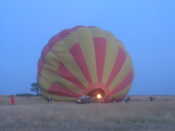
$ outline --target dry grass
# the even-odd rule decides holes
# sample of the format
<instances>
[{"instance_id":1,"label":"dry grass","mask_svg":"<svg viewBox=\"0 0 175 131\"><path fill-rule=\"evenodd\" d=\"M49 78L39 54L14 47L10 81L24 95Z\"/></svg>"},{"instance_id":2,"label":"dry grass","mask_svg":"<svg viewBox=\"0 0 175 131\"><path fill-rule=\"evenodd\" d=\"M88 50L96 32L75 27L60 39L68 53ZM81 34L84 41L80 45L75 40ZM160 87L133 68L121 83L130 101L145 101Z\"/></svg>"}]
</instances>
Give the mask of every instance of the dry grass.
<instances>
[{"instance_id":1,"label":"dry grass","mask_svg":"<svg viewBox=\"0 0 175 131\"><path fill-rule=\"evenodd\" d=\"M72 103L62 103L62 102L54 104L46 104L43 100L41 105L36 103L32 104L32 98L27 101L28 104L24 104L25 102L21 100L23 104L11 105L0 105L0 131L12 131L10 130L19 131L45 131L49 130L56 131L60 130L61 131L73 130L78 131L119 131L133 131L137 130L142 131L175 131L175 101L156 101L152 102L144 101L135 101L126 103L94 104L80 105Z\"/></svg>"}]
</instances>

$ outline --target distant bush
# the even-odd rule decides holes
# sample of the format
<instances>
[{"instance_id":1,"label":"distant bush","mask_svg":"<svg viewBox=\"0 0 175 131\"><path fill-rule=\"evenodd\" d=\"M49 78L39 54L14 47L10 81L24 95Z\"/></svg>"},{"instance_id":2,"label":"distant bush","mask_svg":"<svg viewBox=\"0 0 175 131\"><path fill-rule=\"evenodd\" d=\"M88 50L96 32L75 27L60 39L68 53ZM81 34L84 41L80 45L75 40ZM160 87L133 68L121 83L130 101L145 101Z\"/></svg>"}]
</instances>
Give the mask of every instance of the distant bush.
<instances>
[{"instance_id":1,"label":"distant bush","mask_svg":"<svg viewBox=\"0 0 175 131\"><path fill-rule=\"evenodd\" d=\"M29 93L23 93L19 94L16 94L16 96L36 96L36 95Z\"/></svg>"}]
</instances>

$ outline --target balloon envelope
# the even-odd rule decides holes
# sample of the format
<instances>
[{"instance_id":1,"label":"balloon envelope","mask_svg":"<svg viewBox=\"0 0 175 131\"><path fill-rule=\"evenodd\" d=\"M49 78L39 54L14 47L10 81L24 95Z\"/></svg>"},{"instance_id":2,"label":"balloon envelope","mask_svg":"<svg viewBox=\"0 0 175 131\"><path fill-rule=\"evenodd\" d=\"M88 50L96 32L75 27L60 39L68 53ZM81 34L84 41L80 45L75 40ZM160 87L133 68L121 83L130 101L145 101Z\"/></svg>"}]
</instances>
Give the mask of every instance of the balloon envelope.
<instances>
[{"instance_id":1,"label":"balloon envelope","mask_svg":"<svg viewBox=\"0 0 175 131\"><path fill-rule=\"evenodd\" d=\"M100 93L104 98L107 101L117 100L118 101L123 99L127 94L131 86L131 83L133 79L133 71L131 59L120 41L114 37L111 33L96 27L77 26L73 28L65 30L57 34L49 40L48 44L44 48L40 57L38 65L38 82L41 87L41 92L43 96L47 97L51 97L56 100L75 100L81 96L88 95L94 95Z\"/></svg>"}]
</instances>

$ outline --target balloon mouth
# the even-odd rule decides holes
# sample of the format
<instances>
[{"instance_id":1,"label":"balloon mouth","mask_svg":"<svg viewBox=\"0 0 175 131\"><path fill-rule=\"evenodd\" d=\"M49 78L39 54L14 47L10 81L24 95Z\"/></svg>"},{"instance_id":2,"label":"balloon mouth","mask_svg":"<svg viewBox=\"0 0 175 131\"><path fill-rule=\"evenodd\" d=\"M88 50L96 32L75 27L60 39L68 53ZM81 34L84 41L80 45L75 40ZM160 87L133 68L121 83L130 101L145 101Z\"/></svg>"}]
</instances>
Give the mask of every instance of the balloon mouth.
<instances>
[{"instance_id":1,"label":"balloon mouth","mask_svg":"<svg viewBox=\"0 0 175 131\"><path fill-rule=\"evenodd\" d=\"M91 97L94 101L103 101L105 98L106 94L104 90L100 88L96 88L92 90L87 93L87 95Z\"/></svg>"},{"instance_id":2,"label":"balloon mouth","mask_svg":"<svg viewBox=\"0 0 175 131\"><path fill-rule=\"evenodd\" d=\"M103 99L103 98L102 94L98 93L96 96L97 99L99 100Z\"/></svg>"}]
</instances>

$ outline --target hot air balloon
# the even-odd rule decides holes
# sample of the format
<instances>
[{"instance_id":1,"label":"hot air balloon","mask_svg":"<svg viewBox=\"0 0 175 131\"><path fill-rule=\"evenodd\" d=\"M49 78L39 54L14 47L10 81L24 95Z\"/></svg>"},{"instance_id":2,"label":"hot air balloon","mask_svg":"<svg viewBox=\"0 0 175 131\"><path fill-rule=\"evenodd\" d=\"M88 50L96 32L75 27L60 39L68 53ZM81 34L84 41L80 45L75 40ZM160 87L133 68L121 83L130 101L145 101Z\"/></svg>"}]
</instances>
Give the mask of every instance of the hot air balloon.
<instances>
[{"instance_id":1,"label":"hot air balloon","mask_svg":"<svg viewBox=\"0 0 175 131\"><path fill-rule=\"evenodd\" d=\"M114 100L119 101L123 99L127 95L132 83L133 77L133 69L132 65L131 58L128 54L121 41L115 38L113 34L109 32L93 26L76 26L76 27L69 29L64 30L51 38L48 43L44 48L38 63L38 71L37 80L41 88L41 95L47 98L51 97L55 100L66 101L78 100L77 99L82 96L90 96L95 97L95 95L98 100L102 98L106 101L110 102Z\"/></svg>"}]
</instances>

